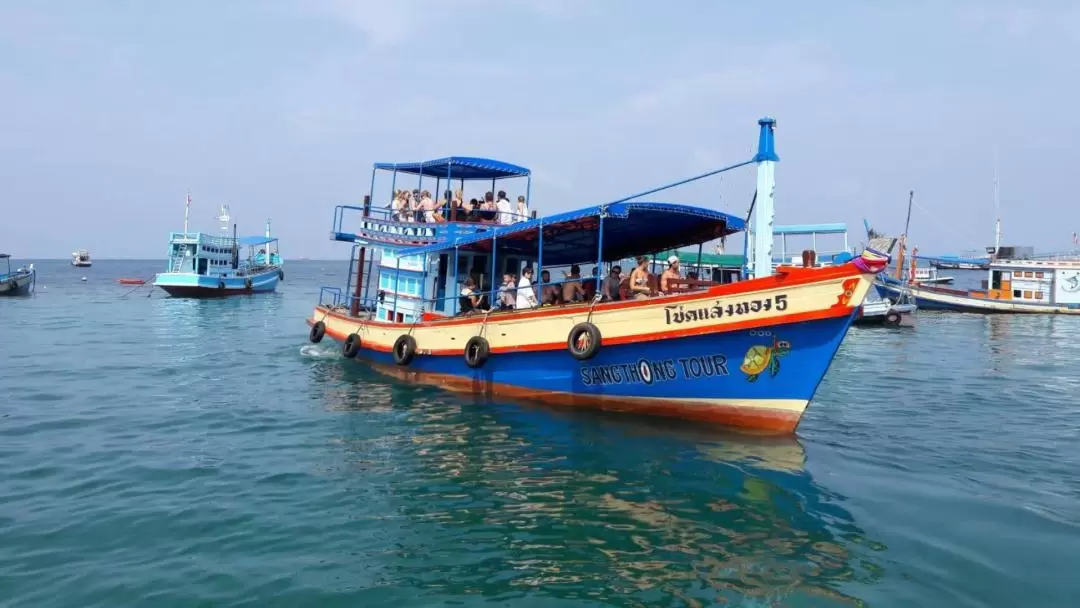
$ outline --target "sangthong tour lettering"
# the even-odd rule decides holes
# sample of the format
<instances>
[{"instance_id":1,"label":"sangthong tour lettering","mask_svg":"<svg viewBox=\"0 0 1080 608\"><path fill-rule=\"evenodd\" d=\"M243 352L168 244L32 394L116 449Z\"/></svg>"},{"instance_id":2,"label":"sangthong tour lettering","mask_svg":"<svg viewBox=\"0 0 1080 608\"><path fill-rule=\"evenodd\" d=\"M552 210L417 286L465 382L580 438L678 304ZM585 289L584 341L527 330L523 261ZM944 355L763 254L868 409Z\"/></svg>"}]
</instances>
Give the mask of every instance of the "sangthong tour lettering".
<instances>
[{"instance_id":1,"label":"sangthong tour lettering","mask_svg":"<svg viewBox=\"0 0 1080 608\"><path fill-rule=\"evenodd\" d=\"M710 354L710 355L653 360L641 359L634 363L622 363L605 365L587 366L580 368L581 383L587 386L596 386L634 384L651 384L678 379L690 380L718 376L728 376L727 357L722 354Z\"/></svg>"},{"instance_id":2,"label":"sangthong tour lettering","mask_svg":"<svg viewBox=\"0 0 1080 608\"><path fill-rule=\"evenodd\" d=\"M788 297L785 293L769 297L726 304L719 299L711 306L698 306L689 308L685 305L669 305L664 308L666 324L679 324L741 316L774 310L779 311L785 311L788 307Z\"/></svg>"}]
</instances>

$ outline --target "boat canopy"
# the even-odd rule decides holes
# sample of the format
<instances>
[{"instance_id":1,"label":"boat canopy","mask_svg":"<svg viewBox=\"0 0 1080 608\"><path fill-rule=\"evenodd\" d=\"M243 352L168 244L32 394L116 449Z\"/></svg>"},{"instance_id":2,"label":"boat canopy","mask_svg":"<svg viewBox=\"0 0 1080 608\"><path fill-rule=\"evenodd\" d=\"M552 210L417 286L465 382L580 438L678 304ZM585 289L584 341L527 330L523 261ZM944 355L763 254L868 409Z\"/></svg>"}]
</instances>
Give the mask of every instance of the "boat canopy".
<instances>
[{"instance_id":1,"label":"boat canopy","mask_svg":"<svg viewBox=\"0 0 1080 608\"><path fill-rule=\"evenodd\" d=\"M775 226L773 230L774 235L784 235L843 234L847 232L847 226L843 223L832 223L830 224L811 224L799 225Z\"/></svg>"},{"instance_id":2,"label":"boat canopy","mask_svg":"<svg viewBox=\"0 0 1080 608\"><path fill-rule=\"evenodd\" d=\"M665 202L620 202L595 206L499 227L420 247L403 250L398 256L407 257L458 249L468 251L491 251L494 238L499 255L537 255L540 229L543 229L543 264L557 266L596 260L601 256L603 261L614 261L637 255L698 244L744 230L746 222L741 218L704 208ZM598 231L603 214L603 232ZM601 238L603 251L599 251Z\"/></svg>"},{"instance_id":3,"label":"boat canopy","mask_svg":"<svg viewBox=\"0 0 1080 608\"><path fill-rule=\"evenodd\" d=\"M0 259L6 259L11 257L10 254L4 253L0 253Z\"/></svg>"},{"instance_id":4,"label":"boat canopy","mask_svg":"<svg viewBox=\"0 0 1080 608\"><path fill-rule=\"evenodd\" d=\"M239 237L237 241L240 246L256 246L278 241L277 237L255 236L246 236L244 237Z\"/></svg>"},{"instance_id":5,"label":"boat canopy","mask_svg":"<svg viewBox=\"0 0 1080 608\"><path fill-rule=\"evenodd\" d=\"M415 175L420 175L438 178L446 178L464 180L488 180L529 176L532 172L527 168L496 160L476 157L453 156L432 160L407 163L375 163L374 168L378 170L385 170Z\"/></svg>"}]
</instances>

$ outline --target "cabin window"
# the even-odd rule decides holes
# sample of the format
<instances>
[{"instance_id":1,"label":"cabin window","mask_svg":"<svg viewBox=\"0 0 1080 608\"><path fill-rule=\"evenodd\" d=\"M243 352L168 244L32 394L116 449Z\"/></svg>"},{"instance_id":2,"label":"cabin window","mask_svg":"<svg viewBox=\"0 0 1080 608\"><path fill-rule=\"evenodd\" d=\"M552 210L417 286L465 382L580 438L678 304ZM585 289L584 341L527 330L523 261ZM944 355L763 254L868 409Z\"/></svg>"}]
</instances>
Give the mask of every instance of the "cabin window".
<instances>
[{"instance_id":1,"label":"cabin window","mask_svg":"<svg viewBox=\"0 0 1080 608\"><path fill-rule=\"evenodd\" d=\"M1038 300L1042 300L1043 298L1043 293L1040 291L1036 291L1035 294L1035 299Z\"/></svg>"},{"instance_id":2,"label":"cabin window","mask_svg":"<svg viewBox=\"0 0 1080 608\"><path fill-rule=\"evenodd\" d=\"M1008 281L1012 280L1012 273L1007 271L1002 271L1001 276L1002 274L1002 280L1004 281Z\"/></svg>"},{"instance_id":3,"label":"cabin window","mask_svg":"<svg viewBox=\"0 0 1080 608\"><path fill-rule=\"evenodd\" d=\"M1021 299L1022 295L1020 290L1013 290L1013 298L1017 299Z\"/></svg>"},{"instance_id":4,"label":"cabin window","mask_svg":"<svg viewBox=\"0 0 1080 608\"><path fill-rule=\"evenodd\" d=\"M1037 278L1041 279L1044 278L1044 273L1042 272L1036 272L1036 278Z\"/></svg>"},{"instance_id":5,"label":"cabin window","mask_svg":"<svg viewBox=\"0 0 1080 608\"><path fill-rule=\"evenodd\" d=\"M1026 299L1032 299L1032 291L1026 290L1023 293L1023 298Z\"/></svg>"},{"instance_id":6,"label":"cabin window","mask_svg":"<svg viewBox=\"0 0 1080 608\"><path fill-rule=\"evenodd\" d=\"M471 256L465 255L459 253L457 264L456 273L460 281L468 272L468 263Z\"/></svg>"},{"instance_id":7,"label":"cabin window","mask_svg":"<svg viewBox=\"0 0 1080 608\"><path fill-rule=\"evenodd\" d=\"M198 274L203 275L207 274L208 267L206 258L198 258L198 262L197 271Z\"/></svg>"},{"instance_id":8,"label":"cabin window","mask_svg":"<svg viewBox=\"0 0 1080 608\"><path fill-rule=\"evenodd\" d=\"M991 276L991 289L997 290L1001 289L1002 275L1005 274L1000 271L992 271Z\"/></svg>"}]
</instances>

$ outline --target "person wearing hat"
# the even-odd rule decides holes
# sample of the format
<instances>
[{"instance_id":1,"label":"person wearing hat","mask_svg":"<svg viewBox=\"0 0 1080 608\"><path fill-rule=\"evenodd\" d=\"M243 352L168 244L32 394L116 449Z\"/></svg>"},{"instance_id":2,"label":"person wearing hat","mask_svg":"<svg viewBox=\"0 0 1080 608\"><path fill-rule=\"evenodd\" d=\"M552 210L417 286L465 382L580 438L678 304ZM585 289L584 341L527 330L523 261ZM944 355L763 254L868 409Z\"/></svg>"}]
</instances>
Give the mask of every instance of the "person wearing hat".
<instances>
[{"instance_id":1,"label":"person wearing hat","mask_svg":"<svg viewBox=\"0 0 1080 608\"><path fill-rule=\"evenodd\" d=\"M663 294L669 293L670 289L674 287L673 283L682 279L679 270L679 258L675 255L668 257L668 268L662 273L660 283L660 292Z\"/></svg>"}]
</instances>

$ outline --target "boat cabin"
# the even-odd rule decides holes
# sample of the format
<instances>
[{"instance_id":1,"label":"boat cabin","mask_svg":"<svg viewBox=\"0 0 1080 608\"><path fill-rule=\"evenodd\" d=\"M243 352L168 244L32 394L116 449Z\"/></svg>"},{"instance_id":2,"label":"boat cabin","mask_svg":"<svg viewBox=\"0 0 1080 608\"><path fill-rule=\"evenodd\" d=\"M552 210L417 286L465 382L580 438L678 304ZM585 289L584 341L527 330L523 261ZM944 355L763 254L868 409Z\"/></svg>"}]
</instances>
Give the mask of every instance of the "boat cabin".
<instances>
[{"instance_id":1,"label":"boat cabin","mask_svg":"<svg viewBox=\"0 0 1080 608\"><path fill-rule=\"evenodd\" d=\"M991 262L988 279L982 281L983 293L973 292L972 296L998 300L1006 300L1021 303L1064 305L1068 307L1080 307L1080 260L1052 260L1027 259L1023 260L1004 260Z\"/></svg>"},{"instance_id":2,"label":"boat cabin","mask_svg":"<svg viewBox=\"0 0 1080 608\"><path fill-rule=\"evenodd\" d=\"M179 232L172 232L169 239L168 272L175 273L189 273L203 276L224 277L245 276L269 267L281 265L281 257L278 250L278 239L266 236L234 237L217 236L203 233ZM241 257L244 246L248 248L247 254Z\"/></svg>"}]
</instances>

